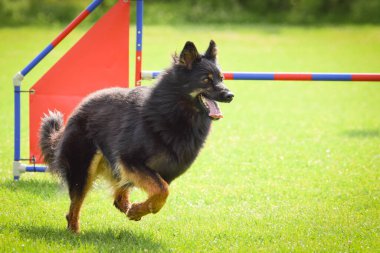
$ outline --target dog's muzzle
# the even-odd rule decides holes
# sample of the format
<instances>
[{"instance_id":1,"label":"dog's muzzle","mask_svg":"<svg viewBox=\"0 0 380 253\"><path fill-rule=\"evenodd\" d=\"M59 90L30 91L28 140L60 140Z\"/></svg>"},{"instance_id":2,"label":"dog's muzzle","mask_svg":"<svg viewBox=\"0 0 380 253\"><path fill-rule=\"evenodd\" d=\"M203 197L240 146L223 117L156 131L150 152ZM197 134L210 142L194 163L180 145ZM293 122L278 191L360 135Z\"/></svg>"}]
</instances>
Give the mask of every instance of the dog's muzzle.
<instances>
[{"instance_id":1,"label":"dog's muzzle","mask_svg":"<svg viewBox=\"0 0 380 253\"><path fill-rule=\"evenodd\" d=\"M218 101L222 102L226 102L228 103L232 101L234 97L234 95L231 91L227 90L223 90L220 94L220 100Z\"/></svg>"}]
</instances>

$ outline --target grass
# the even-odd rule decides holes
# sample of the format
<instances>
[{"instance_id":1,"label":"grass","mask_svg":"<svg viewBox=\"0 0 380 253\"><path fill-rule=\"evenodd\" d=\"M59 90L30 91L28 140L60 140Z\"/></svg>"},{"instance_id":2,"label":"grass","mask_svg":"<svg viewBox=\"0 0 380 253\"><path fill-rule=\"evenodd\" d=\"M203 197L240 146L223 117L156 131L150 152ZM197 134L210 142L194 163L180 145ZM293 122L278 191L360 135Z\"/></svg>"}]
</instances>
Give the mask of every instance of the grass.
<instances>
[{"instance_id":1,"label":"grass","mask_svg":"<svg viewBox=\"0 0 380 253\"><path fill-rule=\"evenodd\" d=\"M0 138L0 252L7 252L251 252L379 252L380 176L380 83L335 83L230 81L225 83L236 93L234 103L221 105L225 118L215 124L204 149L189 171L172 183L168 202L158 214L145 217L139 222L131 222L113 207L110 188L100 181L85 201L81 218L82 232L78 237L65 231L65 216L69 203L67 193L55 179L45 174L24 174L19 182L12 182L13 132L12 77L36 55L58 32L59 28L41 28L27 27L14 29L0 28L0 47L0 107L1 113ZM233 26L189 26L169 27L147 26L145 30L144 69L161 69L169 64L171 52L180 50L186 40L193 40L199 48L205 49L210 38L215 39L220 49L220 63L224 70L255 71L373 72L380 72L380 27L325 27L321 28ZM82 31L77 31L25 79L26 89L78 38ZM23 155L27 156L27 117L23 121ZM135 190L134 199L141 199L145 195ZM22 108L27 115L27 105Z\"/></svg>"}]
</instances>

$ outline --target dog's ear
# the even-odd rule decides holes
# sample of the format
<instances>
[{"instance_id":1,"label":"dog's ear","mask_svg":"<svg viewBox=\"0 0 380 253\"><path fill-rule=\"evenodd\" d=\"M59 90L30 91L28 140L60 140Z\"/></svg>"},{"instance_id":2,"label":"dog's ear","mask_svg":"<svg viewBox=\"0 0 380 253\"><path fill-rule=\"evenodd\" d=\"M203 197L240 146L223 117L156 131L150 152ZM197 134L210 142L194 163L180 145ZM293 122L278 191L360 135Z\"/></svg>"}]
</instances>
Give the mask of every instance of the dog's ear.
<instances>
[{"instance_id":1,"label":"dog's ear","mask_svg":"<svg viewBox=\"0 0 380 253\"><path fill-rule=\"evenodd\" d=\"M204 56L205 56L205 58L215 62L216 61L217 51L216 43L212 40L211 40L209 44L209 46Z\"/></svg>"},{"instance_id":2,"label":"dog's ear","mask_svg":"<svg viewBox=\"0 0 380 253\"><path fill-rule=\"evenodd\" d=\"M201 59L201 57L196 48L193 42L187 41L180 55L179 59L179 63L185 66L186 66L187 69L192 69L193 64Z\"/></svg>"}]
</instances>

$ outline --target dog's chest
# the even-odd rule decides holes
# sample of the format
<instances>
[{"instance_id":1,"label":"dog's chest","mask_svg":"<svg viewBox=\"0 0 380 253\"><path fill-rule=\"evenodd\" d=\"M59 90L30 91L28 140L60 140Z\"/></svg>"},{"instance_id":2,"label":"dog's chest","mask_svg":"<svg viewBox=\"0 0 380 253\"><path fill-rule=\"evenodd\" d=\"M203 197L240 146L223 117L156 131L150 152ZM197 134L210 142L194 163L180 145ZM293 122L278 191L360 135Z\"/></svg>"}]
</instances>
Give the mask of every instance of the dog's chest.
<instances>
[{"instance_id":1,"label":"dog's chest","mask_svg":"<svg viewBox=\"0 0 380 253\"><path fill-rule=\"evenodd\" d=\"M165 152L159 152L161 153L154 154L147 162L147 166L161 175L165 180L169 182L183 173L189 167L191 163L195 158L195 157L190 161L187 159L182 159L178 160L171 155L170 155Z\"/></svg>"}]
</instances>

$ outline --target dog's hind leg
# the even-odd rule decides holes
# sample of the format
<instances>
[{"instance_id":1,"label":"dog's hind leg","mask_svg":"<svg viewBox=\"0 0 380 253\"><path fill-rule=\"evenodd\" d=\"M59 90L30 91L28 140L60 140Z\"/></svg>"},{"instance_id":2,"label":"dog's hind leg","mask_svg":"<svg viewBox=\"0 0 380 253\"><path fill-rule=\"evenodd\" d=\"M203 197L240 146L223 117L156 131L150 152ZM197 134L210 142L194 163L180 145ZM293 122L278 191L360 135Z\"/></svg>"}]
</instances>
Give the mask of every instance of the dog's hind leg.
<instances>
[{"instance_id":1,"label":"dog's hind leg","mask_svg":"<svg viewBox=\"0 0 380 253\"><path fill-rule=\"evenodd\" d=\"M146 201L138 203L133 203L127 211L127 215L129 219L137 221L141 219L141 217L150 213L157 213L164 205L169 194L169 187L166 181L157 173L153 171L148 168L129 168L125 166L121 165L120 171L123 178L128 181L133 183L136 187L140 188L145 191L149 195Z\"/></svg>"},{"instance_id":2,"label":"dog's hind leg","mask_svg":"<svg viewBox=\"0 0 380 253\"><path fill-rule=\"evenodd\" d=\"M102 157L103 156L96 154L96 150L87 140L79 138L75 138L75 145L68 145L70 149L66 153L66 158L69 168L67 178L70 198L71 202L68 214L66 215L67 223L67 229L75 233L79 233L79 222L80 210L86 195L90 189L96 177L97 168Z\"/></svg>"},{"instance_id":3,"label":"dog's hind leg","mask_svg":"<svg viewBox=\"0 0 380 253\"><path fill-rule=\"evenodd\" d=\"M80 209L83 203L85 195L83 194L78 194L71 191L70 192L70 196L71 202L69 212L66 216L67 224L68 222L67 229L75 233L79 233L79 221Z\"/></svg>"},{"instance_id":4,"label":"dog's hind leg","mask_svg":"<svg viewBox=\"0 0 380 253\"><path fill-rule=\"evenodd\" d=\"M67 228L71 231L75 233L79 233L79 224L80 210L87 193L91 188L96 178L96 174L91 173L92 168L96 168L98 162L98 158L99 157L95 156L91 163L89 174L82 187L78 185L69 185L69 193L71 201L69 212L66 217L68 223Z\"/></svg>"}]
</instances>

